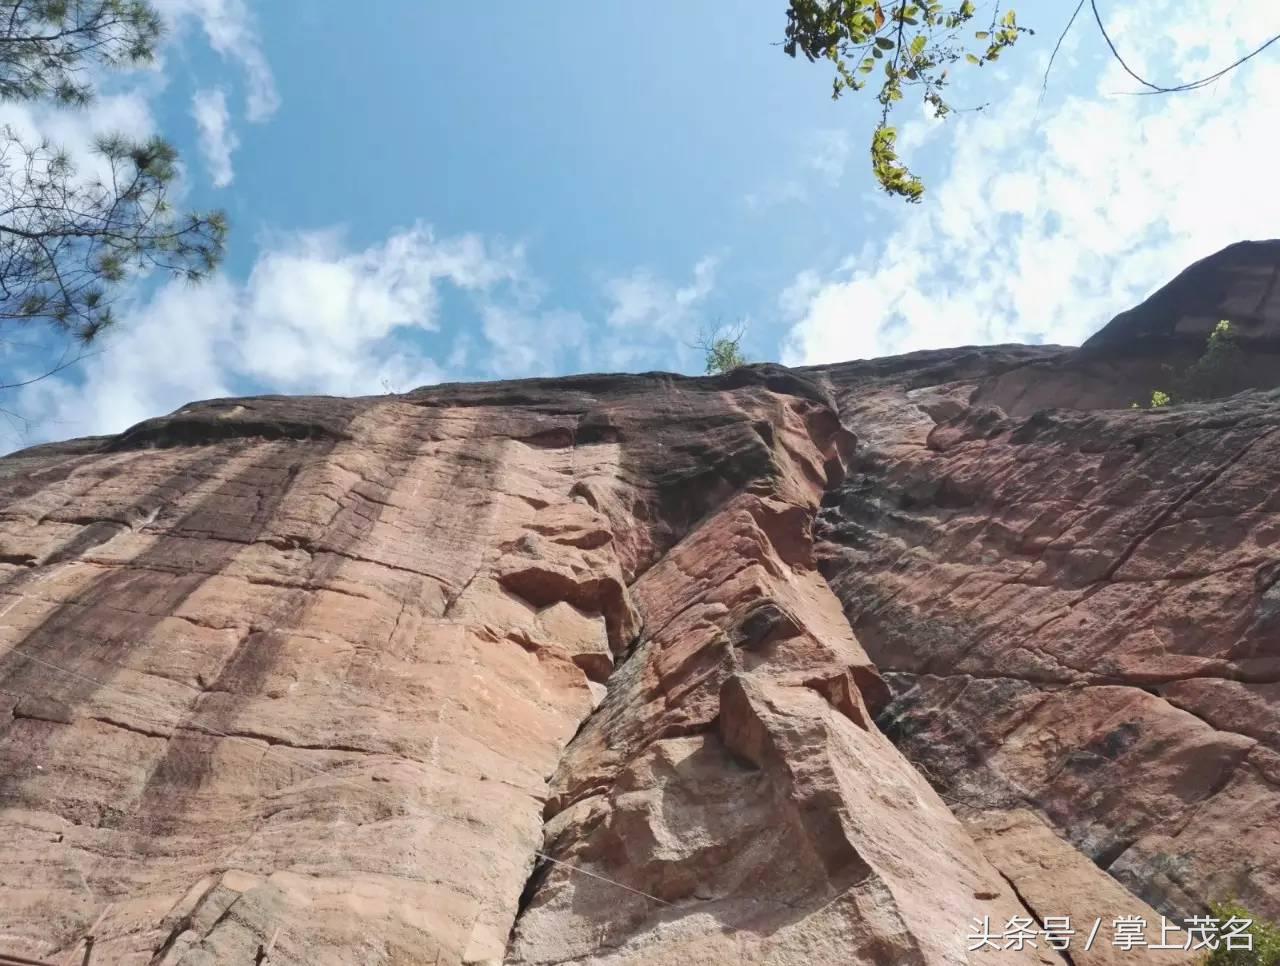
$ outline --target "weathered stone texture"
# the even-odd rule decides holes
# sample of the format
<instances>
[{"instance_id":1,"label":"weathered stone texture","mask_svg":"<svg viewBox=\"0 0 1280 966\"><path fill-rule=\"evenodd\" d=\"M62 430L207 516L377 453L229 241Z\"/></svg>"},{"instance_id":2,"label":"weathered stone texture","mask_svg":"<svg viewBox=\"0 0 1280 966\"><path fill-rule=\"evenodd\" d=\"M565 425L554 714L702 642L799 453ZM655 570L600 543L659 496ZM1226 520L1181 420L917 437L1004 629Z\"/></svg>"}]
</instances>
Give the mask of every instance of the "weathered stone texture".
<instances>
[{"instance_id":1,"label":"weathered stone texture","mask_svg":"<svg viewBox=\"0 0 1280 966\"><path fill-rule=\"evenodd\" d=\"M1091 859L1165 914L1200 912L1206 897L1236 896L1257 912L1280 916L1280 795L1276 722L1280 649L1273 588L1280 564L1276 547L1280 406L1276 393L1246 393L1225 401L1161 411L1050 411L1022 419L980 406L931 417L918 387L896 375L885 380L849 380L850 428L895 426L893 435L860 448L848 481L830 496L820 524L824 570L862 644L895 693L879 724L949 796L978 809L1035 807Z\"/></svg>"},{"instance_id":2,"label":"weathered stone texture","mask_svg":"<svg viewBox=\"0 0 1280 966\"><path fill-rule=\"evenodd\" d=\"M974 918L1183 916L1227 896L1280 918L1280 477L1280 403L1273 365L1275 244L1228 249L1079 349L1012 346L941 351L803 370L757 365L712 380L653 374L434 387L398 397L210 400L110 437L37 447L0 462L0 953L63 960L98 918L94 964L245 964L275 936L271 963L884 964L1190 962L1190 954L1111 949L969 951ZM1127 402L1231 310L1256 350L1238 396L1161 411L1128 410Z\"/></svg>"}]
</instances>

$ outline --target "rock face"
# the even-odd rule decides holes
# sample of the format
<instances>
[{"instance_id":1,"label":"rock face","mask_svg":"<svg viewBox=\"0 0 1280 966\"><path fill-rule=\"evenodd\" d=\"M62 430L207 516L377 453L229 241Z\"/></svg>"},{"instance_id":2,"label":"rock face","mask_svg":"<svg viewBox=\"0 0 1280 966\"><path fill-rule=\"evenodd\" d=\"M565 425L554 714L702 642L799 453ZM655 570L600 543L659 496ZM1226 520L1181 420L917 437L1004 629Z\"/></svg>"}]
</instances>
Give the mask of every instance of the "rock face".
<instances>
[{"instance_id":1,"label":"rock face","mask_svg":"<svg viewBox=\"0 0 1280 966\"><path fill-rule=\"evenodd\" d=\"M879 720L885 730L963 812L1033 806L1088 857L1161 911L1192 915L1208 897L1238 896L1252 909L1280 916L1280 734L1276 727L1280 653L1275 595L1280 411L1276 394L1246 393L1220 403L1162 411L1046 412L1023 420L978 407L936 424L927 412L929 397L901 386L857 388L861 418L894 420L896 433L862 448L847 483L830 494L820 522L825 572L861 642L894 692Z\"/></svg>"},{"instance_id":2,"label":"rock face","mask_svg":"<svg viewBox=\"0 0 1280 966\"><path fill-rule=\"evenodd\" d=\"M1280 919L1280 393L1261 391L1159 411L1128 410L1115 396L1191 350L1149 320L1226 317L1252 298L1251 332L1280 326L1280 301L1254 292L1280 266L1280 245L1232 247L1204 263L1223 284L1172 285L1080 349L1014 346L951 350L802 370L758 365L706 380L658 374L433 387L402 396L353 399L271 397L201 402L113 437L42 446L0 460L0 913L0 952L52 961L78 954L92 926L94 964L249 964L268 945L271 963L883 964L1193 962L1197 953L1112 946L1113 919L1141 915L1155 944L1161 917L1195 916L1225 897ZM1095 947L972 949L975 921L1039 925L1061 915L1105 930ZM1260 362L1240 388L1277 380Z\"/></svg>"},{"instance_id":3,"label":"rock face","mask_svg":"<svg viewBox=\"0 0 1280 966\"><path fill-rule=\"evenodd\" d=\"M1280 240L1237 243L1194 264L1138 306L1117 316L1076 350L1055 353L1029 365L1010 368L981 382L969 402L996 406L1013 416L1027 416L1046 408L1125 408L1135 402L1148 403L1152 388L1170 388L1170 377L1196 360L1204 350L1207 337L1221 319L1231 321L1233 335L1246 351L1234 363L1230 381L1214 395L1251 388L1268 389L1280 386Z\"/></svg>"}]
</instances>

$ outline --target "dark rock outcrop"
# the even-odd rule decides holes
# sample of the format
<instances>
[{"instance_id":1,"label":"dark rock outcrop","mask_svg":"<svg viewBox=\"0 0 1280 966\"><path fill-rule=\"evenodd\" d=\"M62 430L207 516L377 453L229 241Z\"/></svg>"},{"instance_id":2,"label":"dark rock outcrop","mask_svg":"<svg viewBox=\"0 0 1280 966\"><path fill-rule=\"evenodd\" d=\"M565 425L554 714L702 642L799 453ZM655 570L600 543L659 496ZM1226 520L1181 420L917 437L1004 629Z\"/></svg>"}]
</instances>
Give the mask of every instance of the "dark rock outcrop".
<instances>
[{"instance_id":1,"label":"dark rock outcrop","mask_svg":"<svg viewBox=\"0 0 1280 966\"><path fill-rule=\"evenodd\" d=\"M1280 239L1261 241L1241 241L1195 263L1137 307L1121 313L1086 341L1082 349L1095 353L1110 348L1130 353L1149 352L1162 344L1183 343L1198 349L1220 319L1230 319L1237 329L1237 337L1253 347L1280 352Z\"/></svg>"},{"instance_id":2,"label":"dark rock outcrop","mask_svg":"<svg viewBox=\"0 0 1280 966\"><path fill-rule=\"evenodd\" d=\"M1170 381L1203 354L1207 338L1219 321L1229 320L1234 336L1244 349L1227 384L1216 395L1247 389L1270 389L1280 386L1280 240L1239 242L1190 266L1140 305L1116 316L1081 346L1015 369L990 374L977 388L971 401L999 407L1012 416L1027 416L1047 408L1106 409L1148 403L1153 389L1170 389Z\"/></svg>"}]
</instances>

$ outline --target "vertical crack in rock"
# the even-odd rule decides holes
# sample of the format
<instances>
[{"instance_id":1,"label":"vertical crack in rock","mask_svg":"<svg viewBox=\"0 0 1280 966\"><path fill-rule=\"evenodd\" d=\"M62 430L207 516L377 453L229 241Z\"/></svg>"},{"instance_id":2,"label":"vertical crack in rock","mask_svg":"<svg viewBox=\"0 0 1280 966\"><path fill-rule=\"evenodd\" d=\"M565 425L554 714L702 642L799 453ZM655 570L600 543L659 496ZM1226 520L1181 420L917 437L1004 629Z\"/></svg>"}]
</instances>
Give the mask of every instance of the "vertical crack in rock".
<instances>
[{"instance_id":1,"label":"vertical crack in rock","mask_svg":"<svg viewBox=\"0 0 1280 966\"><path fill-rule=\"evenodd\" d=\"M612 673L607 697L564 752L546 809L545 849L563 863L538 867L507 950L507 963L683 963L708 957L745 962L799 955L810 961L940 962L955 957L969 919L979 907L998 915L1020 907L931 788L870 723L889 695L815 565L811 534L813 517L826 485L840 479L852 443L827 403L775 398L754 402L768 405L770 433L751 426L773 452L766 472L730 495L632 583L631 594L648 630L633 654ZM930 868L940 886L927 900L908 884L921 868Z\"/></svg>"},{"instance_id":2,"label":"vertical crack in rock","mask_svg":"<svg viewBox=\"0 0 1280 966\"><path fill-rule=\"evenodd\" d=\"M1034 905L1023 896L1015 882L1001 871L1001 878L1006 882L1016 898L1026 911L1035 924L1044 929L1048 924L1046 918L1038 912ZM1075 966L1075 962L1068 949L1064 950L1052 950L1056 957L1070 966Z\"/></svg>"}]
</instances>

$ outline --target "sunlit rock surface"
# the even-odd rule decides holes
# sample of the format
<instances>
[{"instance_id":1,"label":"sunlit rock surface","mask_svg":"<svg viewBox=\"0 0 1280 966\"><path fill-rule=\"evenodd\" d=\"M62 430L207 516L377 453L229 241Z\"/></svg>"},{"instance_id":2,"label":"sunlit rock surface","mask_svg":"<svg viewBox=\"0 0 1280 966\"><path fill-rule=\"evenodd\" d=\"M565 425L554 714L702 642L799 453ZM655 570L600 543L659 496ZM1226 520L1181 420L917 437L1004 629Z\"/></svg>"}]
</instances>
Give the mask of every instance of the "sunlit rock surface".
<instances>
[{"instance_id":1,"label":"sunlit rock surface","mask_svg":"<svg viewBox=\"0 0 1280 966\"><path fill-rule=\"evenodd\" d=\"M200 402L116 436L37 447L0 460L0 951L61 962L96 922L94 964L249 964L269 944L272 964L551 963L1189 963L1193 953L1074 948L969 951L975 920L1146 917L1196 915L1226 897L1280 918L1280 402L1271 336L1280 326L1277 243L1256 243L1211 257L1079 349L1011 346L946 350L799 370L757 365L722 377L595 376L423 389L408 395L357 399L268 397ZM1218 317L1237 319L1253 350L1237 396L1159 410L1128 409L1195 353Z\"/></svg>"}]
</instances>

